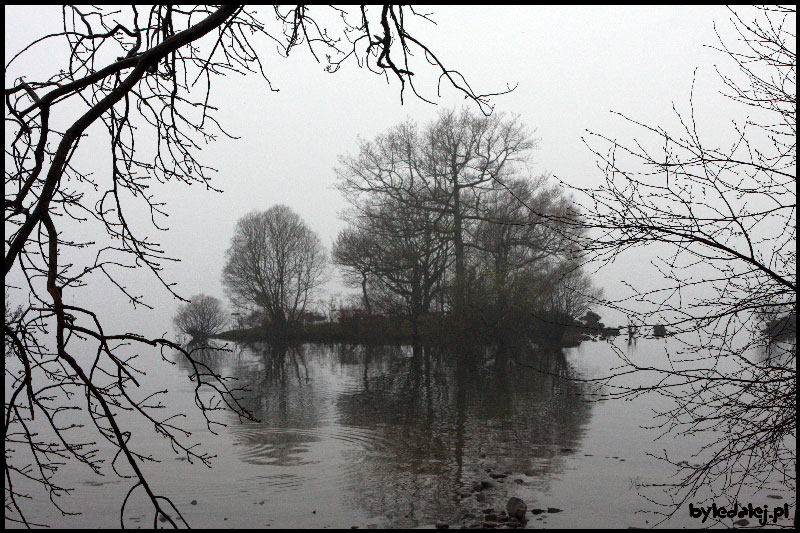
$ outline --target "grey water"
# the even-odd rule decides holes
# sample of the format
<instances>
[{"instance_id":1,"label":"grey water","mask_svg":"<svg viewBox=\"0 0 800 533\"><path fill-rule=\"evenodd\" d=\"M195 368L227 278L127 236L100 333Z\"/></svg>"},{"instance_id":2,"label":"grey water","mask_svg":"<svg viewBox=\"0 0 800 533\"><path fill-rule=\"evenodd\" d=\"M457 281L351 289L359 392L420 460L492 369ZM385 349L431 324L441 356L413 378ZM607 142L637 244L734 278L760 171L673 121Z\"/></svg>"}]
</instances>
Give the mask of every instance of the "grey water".
<instances>
[{"instance_id":1,"label":"grey water","mask_svg":"<svg viewBox=\"0 0 800 533\"><path fill-rule=\"evenodd\" d=\"M156 492L170 497L192 527L279 527L296 528L431 527L439 521L457 526L464 516L480 516L483 509L503 506L511 495L523 499L528 507L553 510L530 516L527 527L649 527L657 524L664 509L652 501L668 501L662 489L650 485L674 481L675 467L654 457L667 451L672 459L690 461L704 443L702 434L673 439L654 428L653 410L663 408L663 397L649 393L630 401L604 399L604 390L586 379L603 376L620 363L610 343L598 340L565 350L543 350L532 346L444 349L433 347L305 344L280 348L266 344L230 345L231 351L200 354L200 359L217 373L237 378L236 386L247 387L241 402L259 421L244 421L224 407L211 418L225 425L209 425L197 414L190 366L175 356L175 365L160 363L149 379L171 391L164 402L171 412L187 414L179 423L193 433L184 441L201 443L203 450L214 455L212 469L175 452L141 420L132 419L136 449L161 461L142 464ZM75 489L59 503L81 515L61 516L44 497L27 504L33 520L61 527L120 527L119 506L133 483L108 471L103 478L70 463L60 472L62 483ZM672 339L643 339L630 346L617 342L631 358L646 361L659 358ZM741 501L758 505L796 502L778 483L741 496ZM125 527L152 527L153 516L141 495L134 494L125 511ZM706 527L682 508L665 524L674 527ZM480 481L490 481L490 490L473 491Z\"/></svg>"}]
</instances>

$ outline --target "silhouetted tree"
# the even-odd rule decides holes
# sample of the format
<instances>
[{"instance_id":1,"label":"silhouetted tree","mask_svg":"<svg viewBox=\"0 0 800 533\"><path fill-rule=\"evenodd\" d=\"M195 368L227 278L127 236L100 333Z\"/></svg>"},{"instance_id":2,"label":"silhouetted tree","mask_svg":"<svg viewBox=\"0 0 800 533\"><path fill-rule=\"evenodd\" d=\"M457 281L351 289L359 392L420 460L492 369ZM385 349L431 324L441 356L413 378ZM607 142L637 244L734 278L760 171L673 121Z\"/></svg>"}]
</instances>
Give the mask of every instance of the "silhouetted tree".
<instances>
[{"instance_id":1,"label":"silhouetted tree","mask_svg":"<svg viewBox=\"0 0 800 533\"><path fill-rule=\"evenodd\" d=\"M240 309L262 308L275 329L285 331L287 325L296 323L314 296L314 291L322 283L326 259L325 251L316 235L297 214L285 205L277 205L264 212L252 212L238 221L230 247L226 253L227 261L223 271L223 283L233 303Z\"/></svg>"},{"instance_id":2,"label":"silhouetted tree","mask_svg":"<svg viewBox=\"0 0 800 533\"><path fill-rule=\"evenodd\" d=\"M345 282L352 286L360 286L362 293L362 303L368 315L373 314L369 296L368 285L371 277L377 272L379 259L376 255L376 245L372 233L368 230L363 230L352 227L348 227L339 232L331 253L333 262L343 268Z\"/></svg>"},{"instance_id":3,"label":"silhouetted tree","mask_svg":"<svg viewBox=\"0 0 800 533\"><path fill-rule=\"evenodd\" d=\"M439 215L432 211L417 209L402 205L390 198L383 198L362 207L357 217L351 221L352 226L339 235L333 252L338 263L345 268L345 272L359 272L366 301L382 313L409 318L415 334L418 329L420 317L430 311L434 301L442 287L440 280L448 264L447 241L443 240L437 226Z\"/></svg>"},{"instance_id":4,"label":"silhouetted tree","mask_svg":"<svg viewBox=\"0 0 800 533\"><path fill-rule=\"evenodd\" d=\"M590 305L597 302L602 294L602 290L593 286L591 280L581 267L579 262L570 260L547 264L538 272L531 273L528 297L533 303L521 309L533 309L526 315L531 316L537 336L546 342L559 344L568 329L578 325L578 319L586 314Z\"/></svg>"},{"instance_id":5,"label":"silhouetted tree","mask_svg":"<svg viewBox=\"0 0 800 533\"><path fill-rule=\"evenodd\" d=\"M571 199L544 177L525 178L527 154L535 145L526 128L514 117L494 116L487 119L452 110L441 113L437 120L421 129L412 122L404 122L372 141L362 143L358 157L341 158L338 186L353 207L344 214L350 225L340 236L333 254L352 286L361 285L363 299L373 307L380 301L383 312L411 317L416 330L417 318L433 309L438 300L440 310L448 309L455 324L511 329L530 319L534 302L545 300L533 293L536 286L555 296L554 288L541 283L543 271L553 275L549 285L568 282L562 262L570 262L569 270L578 271L586 231L579 224L580 216ZM546 320L554 319L549 301ZM559 303L568 304L562 290ZM444 305L445 294L450 296L449 306ZM580 313L580 306L567 306ZM575 314L563 326L578 318Z\"/></svg>"},{"instance_id":6,"label":"silhouetted tree","mask_svg":"<svg viewBox=\"0 0 800 533\"><path fill-rule=\"evenodd\" d=\"M467 292L467 226L478 217L478 199L485 191L500 187L500 180L514 175L524 164L535 143L519 118L496 114L488 117L475 115L466 109L442 111L437 119L421 129L413 122L405 122L370 141L362 141L357 156L342 157L336 171L339 179L338 186L350 203L363 212L363 206L391 200L396 208L408 213L422 211L432 213L431 223L437 223L445 238L452 244L455 270L453 282L453 306L457 313L464 310Z\"/></svg>"},{"instance_id":7,"label":"silhouetted tree","mask_svg":"<svg viewBox=\"0 0 800 533\"><path fill-rule=\"evenodd\" d=\"M196 404L206 413L226 405L247 416L222 378L173 341L105 330L102 317L82 303L80 286L95 287L98 277L109 280L136 305L148 305L120 274L127 268L144 268L156 276L166 290L178 298L173 284L162 278L162 263L172 259L133 218L135 202L140 202L154 227L160 229L166 209L151 185L164 181L198 182L210 188L211 168L198 159L202 145L220 133L228 135L215 120L214 85L219 75L257 73L265 78L263 55L253 43L262 38L270 44L265 55L287 56L295 48L307 50L332 73L349 61L399 81L401 99L406 87L423 100L416 83L427 67L489 112L488 95L474 94L460 74L442 64L436 54L410 32L414 21L431 19L404 6L361 7L349 10L335 7L275 6L266 17L240 6L155 6L125 8L62 6L62 28L53 34L36 37L6 63L6 76L19 76L5 88L6 115L4 208L6 221L4 275L23 287L23 310L4 321L4 338L12 357L6 360L5 481L6 521L31 525L22 504L31 495L15 481L25 478L42 486L55 506L66 489L54 481L54 473L65 460L79 461L98 473L104 460L85 428L79 431L60 421L59 413L75 408L91 415L94 430L118 451L116 458L127 463L133 476L131 492L141 488L154 508L154 520L165 517L172 527L183 519L170 500L153 492L139 465L152 457L134 450L118 412L131 409L172 443L174 449L209 464L210 457L183 441L186 434L158 414L150 399L135 400L126 392L139 381L141 372L119 346L138 345L177 350L188 362L198 386ZM93 174L85 161L87 139L108 143L104 155L99 144L92 145L92 158L108 157L110 171ZM38 49L64 61L42 77L30 73L43 64L24 62ZM53 404L53 390L85 390ZM77 223L98 239L85 243L75 236ZM95 352L97 357L87 367L74 354ZM28 456L13 452L20 445L30 452ZM311 15L325 9L331 17ZM27 425L36 416L36 430Z\"/></svg>"},{"instance_id":8,"label":"silhouetted tree","mask_svg":"<svg viewBox=\"0 0 800 533\"><path fill-rule=\"evenodd\" d=\"M215 297L199 294L190 298L190 302L180 306L176 315L173 320L178 330L191 336L193 341L202 341L221 331L227 322L227 318L221 302Z\"/></svg>"},{"instance_id":9,"label":"silhouetted tree","mask_svg":"<svg viewBox=\"0 0 800 533\"><path fill-rule=\"evenodd\" d=\"M628 313L632 324L656 326L674 336L678 349L662 367L631 359L620 349L624 375L636 370L657 375L658 386L616 388L618 397L654 392L665 395L665 407L659 414L663 431L685 436L701 432L711 437L698 464L676 463L680 477L670 494L667 514L672 514L701 487L711 490L711 502L736 501L740 490L749 484L758 487L774 479L794 495L796 480L796 338L768 349L782 354L764 359L756 356L770 340L764 335L763 317L796 315L796 61L795 8L764 6L745 16L731 9L731 22L738 38L734 45L721 39L716 47L728 61L728 67L716 67L723 85L722 94L740 106L729 131L713 130L721 139L709 139L698 123L692 99L688 113L677 112L680 125L677 131L646 124L616 113L639 130L635 141L624 143L595 132L588 142L607 178L601 187L582 190L588 225L595 229L590 251L600 260L626 259L622 252L647 245L661 276L652 287L636 287L633 296L610 303Z\"/></svg>"},{"instance_id":10,"label":"silhouetted tree","mask_svg":"<svg viewBox=\"0 0 800 533\"><path fill-rule=\"evenodd\" d=\"M487 313L489 303L494 307L493 315L498 324L522 320L529 322L532 314L537 321L549 322L555 328L560 329L570 324L582 314L589 299L598 296L588 278L582 272L579 260L582 256L585 233L578 225L580 218L571 198L556 186L550 185L544 176L534 180L516 178L502 182L502 188L491 190L481 196L479 207L480 218L471 227L469 242L477 257L478 279L482 280L487 298L481 303L471 303L482 313Z\"/></svg>"}]
</instances>

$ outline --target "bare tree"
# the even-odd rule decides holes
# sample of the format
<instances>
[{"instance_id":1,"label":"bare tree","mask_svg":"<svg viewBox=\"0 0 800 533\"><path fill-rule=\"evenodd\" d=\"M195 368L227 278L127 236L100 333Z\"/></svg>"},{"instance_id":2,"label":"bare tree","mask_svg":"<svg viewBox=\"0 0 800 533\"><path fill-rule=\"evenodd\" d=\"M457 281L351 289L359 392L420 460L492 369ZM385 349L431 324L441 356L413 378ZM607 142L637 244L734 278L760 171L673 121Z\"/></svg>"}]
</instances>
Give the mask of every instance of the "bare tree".
<instances>
[{"instance_id":1,"label":"bare tree","mask_svg":"<svg viewBox=\"0 0 800 533\"><path fill-rule=\"evenodd\" d=\"M593 285L590 276L583 270L583 260L579 258L557 260L540 264L538 269L525 271L525 280L517 285L521 289L514 308L523 310L530 319L535 335L535 340L547 344L561 345L566 331L585 331L579 325L579 319L589 311L590 306L599 302L603 291ZM519 299L524 299L520 304Z\"/></svg>"},{"instance_id":2,"label":"bare tree","mask_svg":"<svg viewBox=\"0 0 800 533\"><path fill-rule=\"evenodd\" d=\"M228 321L221 302L215 297L199 294L190 298L190 302L180 306L176 315L173 320L178 330L191 336L193 341L200 342L221 331Z\"/></svg>"},{"instance_id":3,"label":"bare tree","mask_svg":"<svg viewBox=\"0 0 800 533\"><path fill-rule=\"evenodd\" d=\"M615 396L631 396L655 391L666 398L658 427L677 435L707 434L712 440L700 451L705 459L694 465L665 457L678 467L680 479L669 493L668 516L703 486L718 503L723 497L733 501L745 486L760 487L775 479L794 495L796 480L796 337L775 345L764 333L764 317L796 317L796 47L795 8L765 7L745 16L730 10L738 43L729 46L721 37L716 49L722 52L731 68L717 67L724 86L721 93L741 106L732 121L728 139L710 140L697 123L693 99L686 114L677 111L679 131L648 125L618 114L641 133L635 142L623 143L601 134L592 134L588 141L607 180L601 187L582 190L589 226L594 229L591 251L598 260L626 260L628 250L646 245L653 252L662 283L657 289L637 288L630 297L608 303L628 314L633 325L664 325L681 347L664 366L647 365L619 353L625 364L623 374L635 370L657 375L656 385L628 388L617 385ZM772 356L758 356L765 350Z\"/></svg>"},{"instance_id":4,"label":"bare tree","mask_svg":"<svg viewBox=\"0 0 800 533\"><path fill-rule=\"evenodd\" d=\"M173 259L153 240L134 213L142 206L154 228L161 230L166 209L151 186L164 181L198 182L209 188L212 169L198 158L203 143L228 134L214 118L214 83L219 75L257 73L270 83L255 42L263 38L282 57L303 46L332 73L349 61L397 81L423 99L411 76L429 69L489 111L488 95L475 94L459 74L441 63L436 54L409 31L414 20L430 22L430 18L404 6L358 7L354 13L336 7L276 6L265 18L239 4L218 7L160 5L127 9L63 6L61 31L35 38L6 64L6 75L22 72L5 90L7 130L4 199L6 225L4 275L24 288L14 287L12 297L24 300L20 313L5 316L4 337L12 357L6 360L5 475L6 520L31 525L21 504L31 494L18 488L17 480L37 482L61 511L57 498L68 491L53 479L60 463L73 459L100 473L102 460L85 429L79 433L63 417L72 408L89 414L96 433L119 450L115 458L127 462L134 474L131 491L142 488L154 509L153 521L165 517L175 527L181 514L167 498L154 493L138 465L154 457L135 451L117 413L133 410L173 444L173 449L209 464L211 458L183 441L188 435L168 416L157 415L158 400L134 395L142 375L125 352L139 346L178 352L192 369L198 385L196 403L207 416L215 408L229 407L250 418L222 377L172 340L106 331L104 318L82 303L80 288L108 280L136 306L149 306L125 280L127 269L146 269L160 281L166 291L179 298L172 283L162 277L162 264ZM89 138L104 144L111 163L109 171L93 175L80 155ZM41 79L29 76L27 59L37 48L66 61ZM76 239L76 225L92 226L98 241L84 242ZM97 353L88 364L74 354ZM53 390L65 391L69 398L53 398Z\"/></svg>"},{"instance_id":5,"label":"bare tree","mask_svg":"<svg viewBox=\"0 0 800 533\"><path fill-rule=\"evenodd\" d=\"M430 311L433 303L443 286L440 281L449 263L448 244L441 237L441 232L437 225L439 216L431 211L416 209L401 205L389 198L375 199L371 206L364 206L358 217L351 220L351 226L344 230L336 241L333 254L337 263L351 275L344 278L354 284L360 282L365 303L370 312L374 306L380 311L391 315L404 317L410 320L414 334L418 334L420 317Z\"/></svg>"},{"instance_id":6,"label":"bare tree","mask_svg":"<svg viewBox=\"0 0 800 533\"><path fill-rule=\"evenodd\" d=\"M466 294L466 226L478 218L477 199L486 191L500 186L499 180L512 176L525 165L529 152L535 145L528 131L518 118L497 114L487 117L474 115L466 109L441 111L438 119L421 129L412 122L402 123L374 140L360 143L358 156L341 158L337 169L338 187L354 206L371 205L368 197L377 195L391 200L404 209L429 211L447 223L448 239L452 243L455 262L454 291L454 309L463 311Z\"/></svg>"},{"instance_id":7,"label":"bare tree","mask_svg":"<svg viewBox=\"0 0 800 533\"><path fill-rule=\"evenodd\" d=\"M502 324L529 322L536 299L531 292L544 270L554 275L553 284L565 279L559 263L569 261L574 271L585 240L579 214L571 199L544 177L534 179L526 178L528 154L535 145L526 127L514 116L477 117L465 110L448 110L422 129L412 122L403 122L370 142L361 142L358 156L341 158L338 186L353 207L344 215L352 225L341 235L333 255L349 274L352 285L360 284L365 300L371 287L373 307L380 292L382 302L392 304L413 320L430 310L435 300L449 294L452 323L475 326L478 322L495 331Z\"/></svg>"},{"instance_id":8,"label":"bare tree","mask_svg":"<svg viewBox=\"0 0 800 533\"><path fill-rule=\"evenodd\" d=\"M323 280L325 264L325 251L319 239L297 214L285 205L277 205L264 212L252 212L238 221L230 247L226 253L227 261L223 271L223 283L231 299L238 308L263 308L270 320L271 325L280 331L286 331L287 326L296 323L314 296L314 291Z\"/></svg>"},{"instance_id":9,"label":"bare tree","mask_svg":"<svg viewBox=\"0 0 800 533\"><path fill-rule=\"evenodd\" d=\"M376 243L371 232L348 226L339 233L333 246L331 255L334 263L343 268L345 282L351 286L360 286L362 293L362 300L364 308L368 315L372 315L368 286L370 279L379 270L379 259L376 253Z\"/></svg>"},{"instance_id":10,"label":"bare tree","mask_svg":"<svg viewBox=\"0 0 800 533\"><path fill-rule=\"evenodd\" d=\"M480 197L477 211L481 217L470 227L470 246L478 254L482 276L495 303L499 321L504 320L509 312L518 313L522 311L518 305L511 306L510 298L516 296L517 302L527 299L531 302L541 298L530 291L535 286L534 293L546 286L535 281L553 275L549 282L553 287L566 279L561 272L579 269L576 261L581 256L585 232L579 227L580 216L571 199L558 187L549 183L545 175L534 180L515 178L501 182L502 187L489 190ZM571 267L564 270L564 263L572 263Z\"/></svg>"}]
</instances>

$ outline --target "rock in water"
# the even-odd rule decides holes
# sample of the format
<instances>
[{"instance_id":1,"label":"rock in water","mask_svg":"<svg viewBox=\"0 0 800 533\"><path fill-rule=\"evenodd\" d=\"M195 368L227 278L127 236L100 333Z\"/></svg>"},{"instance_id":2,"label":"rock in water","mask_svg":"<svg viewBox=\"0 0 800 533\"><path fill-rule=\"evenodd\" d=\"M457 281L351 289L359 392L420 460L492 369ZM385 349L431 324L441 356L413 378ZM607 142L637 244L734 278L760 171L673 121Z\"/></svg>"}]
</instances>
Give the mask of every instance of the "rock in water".
<instances>
[{"instance_id":1,"label":"rock in water","mask_svg":"<svg viewBox=\"0 0 800 533\"><path fill-rule=\"evenodd\" d=\"M508 500L506 507L506 511L510 517L514 517L521 521L525 521L526 514L527 510L527 506L524 501L517 497L513 497Z\"/></svg>"}]
</instances>

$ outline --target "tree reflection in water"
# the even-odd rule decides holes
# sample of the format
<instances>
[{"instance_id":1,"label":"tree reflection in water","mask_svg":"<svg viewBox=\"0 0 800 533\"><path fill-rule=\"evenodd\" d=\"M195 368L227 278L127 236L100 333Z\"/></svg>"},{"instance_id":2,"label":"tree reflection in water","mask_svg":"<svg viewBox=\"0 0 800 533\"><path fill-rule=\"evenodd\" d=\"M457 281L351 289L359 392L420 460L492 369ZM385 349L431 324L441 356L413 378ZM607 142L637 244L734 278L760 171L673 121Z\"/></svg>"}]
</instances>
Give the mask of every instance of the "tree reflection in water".
<instances>
[{"instance_id":1,"label":"tree reflection in water","mask_svg":"<svg viewBox=\"0 0 800 533\"><path fill-rule=\"evenodd\" d=\"M461 348L457 350L415 346L403 357L364 349L365 385L363 390L340 395L337 403L343 425L368 425L378 433L385 446L351 458L360 465L353 469L352 489L355 497L372 515L391 517L394 526L412 525L437 519L452 520L462 511L477 505L472 496L462 497L476 483L498 473L526 474L526 482L545 489L552 474L560 472L563 467L561 456L577 446L590 414L591 405L582 400L582 385L556 377L570 372L562 353L546 353L502 347L491 349ZM519 356L546 374L518 366L514 361ZM507 490L493 494L503 498ZM379 363L380 355L389 359Z\"/></svg>"},{"instance_id":2,"label":"tree reflection in water","mask_svg":"<svg viewBox=\"0 0 800 533\"><path fill-rule=\"evenodd\" d=\"M232 367L233 373L247 390L242 396L241 401L261 422L231 423L230 430L234 437L241 459L248 463L261 465L292 466L316 463L306 455L311 444L322 439L314 430L320 426L319 405L322 400L310 380L308 367L302 346L259 343L240 348L239 353L245 354Z\"/></svg>"},{"instance_id":3,"label":"tree reflection in water","mask_svg":"<svg viewBox=\"0 0 800 533\"><path fill-rule=\"evenodd\" d=\"M526 346L460 347L336 345L273 346L256 343L226 358L229 370L248 389L241 401L261 422L232 423L229 428L234 437L237 455L248 464L298 468L278 473L296 476L318 487L327 482L313 477L334 463L337 474L328 480L346 505L385 519L395 528L457 518L464 510L491 505L491 501L478 503L469 489L492 474L513 473L513 477L536 489L546 490L553 475L563 471L563 456L578 446L590 417L592 404L584 400L586 384L559 378L572 372L561 351L541 352ZM519 481L497 479L499 490L487 492L489 499L507 497ZM302 465L314 465L315 470L303 470ZM295 490L303 490L299 480Z\"/></svg>"}]
</instances>

